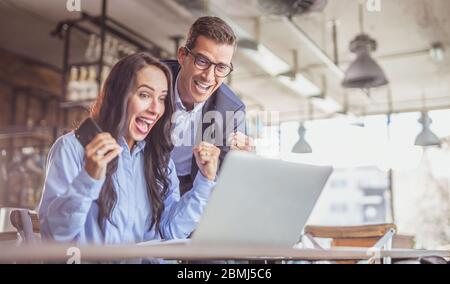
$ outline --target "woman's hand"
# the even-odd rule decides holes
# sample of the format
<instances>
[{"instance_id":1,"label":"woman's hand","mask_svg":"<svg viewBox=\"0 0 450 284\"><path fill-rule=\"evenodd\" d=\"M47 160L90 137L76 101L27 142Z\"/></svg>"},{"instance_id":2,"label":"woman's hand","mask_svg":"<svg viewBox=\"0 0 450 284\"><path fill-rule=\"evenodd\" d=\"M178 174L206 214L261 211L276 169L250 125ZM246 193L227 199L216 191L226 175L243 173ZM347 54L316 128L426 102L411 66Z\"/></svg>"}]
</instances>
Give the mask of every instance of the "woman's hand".
<instances>
[{"instance_id":1,"label":"woman's hand","mask_svg":"<svg viewBox=\"0 0 450 284\"><path fill-rule=\"evenodd\" d=\"M105 177L108 163L118 156L122 152L122 148L118 144L114 138L108 133L99 133L85 148L85 168L88 174L93 178L97 180L100 180Z\"/></svg>"},{"instance_id":2,"label":"woman's hand","mask_svg":"<svg viewBox=\"0 0 450 284\"><path fill-rule=\"evenodd\" d=\"M213 145L209 143L205 142L201 142L199 145L193 148L194 155L198 166L200 171L207 179L211 181L215 180L217 173L219 156L220 154L220 149Z\"/></svg>"}]
</instances>

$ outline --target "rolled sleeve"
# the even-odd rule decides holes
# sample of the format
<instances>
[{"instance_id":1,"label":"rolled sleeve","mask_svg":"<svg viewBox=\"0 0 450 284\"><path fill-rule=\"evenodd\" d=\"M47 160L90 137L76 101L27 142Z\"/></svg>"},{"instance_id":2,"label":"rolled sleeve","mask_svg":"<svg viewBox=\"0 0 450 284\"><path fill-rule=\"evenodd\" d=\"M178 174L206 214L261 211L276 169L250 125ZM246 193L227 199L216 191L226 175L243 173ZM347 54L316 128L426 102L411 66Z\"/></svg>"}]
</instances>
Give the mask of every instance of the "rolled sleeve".
<instances>
[{"instance_id":1,"label":"rolled sleeve","mask_svg":"<svg viewBox=\"0 0 450 284\"><path fill-rule=\"evenodd\" d=\"M208 199L212 191L216 184L216 181L211 181L207 179L207 178L203 176L200 171L198 171L193 183L193 187L191 191L195 194L202 198Z\"/></svg>"},{"instance_id":2,"label":"rolled sleeve","mask_svg":"<svg viewBox=\"0 0 450 284\"><path fill-rule=\"evenodd\" d=\"M78 176L73 182L73 187L77 192L80 195L93 200L97 200L99 197L103 183L104 183L105 178L101 179L102 180L97 180L91 177L84 168L83 168L79 175Z\"/></svg>"},{"instance_id":3,"label":"rolled sleeve","mask_svg":"<svg viewBox=\"0 0 450 284\"><path fill-rule=\"evenodd\" d=\"M183 239L188 237L196 228L201 218L212 190L216 183L215 181L210 181L204 177L201 173L198 173L193 184L193 188L180 198L179 187L179 183L173 162L171 162L169 167L171 172L170 177L171 181L171 185L168 196L165 201L165 209L162 220L162 229L165 235L163 237L170 239Z\"/></svg>"}]
</instances>

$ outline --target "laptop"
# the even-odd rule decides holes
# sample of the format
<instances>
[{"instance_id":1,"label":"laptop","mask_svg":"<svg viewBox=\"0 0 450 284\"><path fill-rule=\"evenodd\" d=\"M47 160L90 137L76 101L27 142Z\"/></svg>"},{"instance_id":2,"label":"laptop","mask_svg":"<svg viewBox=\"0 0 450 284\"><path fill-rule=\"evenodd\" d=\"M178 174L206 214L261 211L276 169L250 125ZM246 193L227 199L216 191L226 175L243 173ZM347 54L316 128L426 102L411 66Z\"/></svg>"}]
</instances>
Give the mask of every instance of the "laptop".
<instances>
[{"instance_id":1,"label":"laptop","mask_svg":"<svg viewBox=\"0 0 450 284\"><path fill-rule=\"evenodd\" d=\"M268 245L293 246L298 242L303 229L332 171L332 167L326 166L315 166L264 158L251 154L232 150L227 156L221 169L221 173L198 227L194 232L191 239L191 243L204 243L238 245Z\"/></svg>"}]
</instances>

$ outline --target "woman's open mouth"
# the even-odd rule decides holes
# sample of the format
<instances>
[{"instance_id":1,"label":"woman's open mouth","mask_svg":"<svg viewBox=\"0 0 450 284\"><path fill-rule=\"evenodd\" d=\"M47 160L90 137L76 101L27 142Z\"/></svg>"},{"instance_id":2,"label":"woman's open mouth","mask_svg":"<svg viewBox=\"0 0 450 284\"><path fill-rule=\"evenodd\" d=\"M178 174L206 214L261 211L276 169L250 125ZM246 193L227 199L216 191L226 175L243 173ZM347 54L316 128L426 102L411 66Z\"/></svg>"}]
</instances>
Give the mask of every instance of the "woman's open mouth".
<instances>
[{"instance_id":1,"label":"woman's open mouth","mask_svg":"<svg viewBox=\"0 0 450 284\"><path fill-rule=\"evenodd\" d=\"M138 131L142 134L147 134L156 120L142 117L137 117L135 121L136 127Z\"/></svg>"}]
</instances>

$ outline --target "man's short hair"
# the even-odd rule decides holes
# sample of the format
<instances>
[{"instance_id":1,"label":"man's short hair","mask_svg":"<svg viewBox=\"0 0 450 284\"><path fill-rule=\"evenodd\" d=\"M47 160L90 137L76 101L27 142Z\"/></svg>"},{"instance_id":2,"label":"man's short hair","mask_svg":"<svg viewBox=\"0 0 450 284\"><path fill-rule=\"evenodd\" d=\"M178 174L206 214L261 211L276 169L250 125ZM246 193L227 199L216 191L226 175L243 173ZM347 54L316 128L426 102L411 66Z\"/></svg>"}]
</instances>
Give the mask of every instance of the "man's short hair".
<instances>
[{"instance_id":1,"label":"man's short hair","mask_svg":"<svg viewBox=\"0 0 450 284\"><path fill-rule=\"evenodd\" d=\"M186 47L192 49L195 47L196 41L199 36L203 36L216 42L222 44L231 45L235 46L237 39L232 29L226 22L219 18L210 16L206 16L199 18L194 22L189 31L186 43Z\"/></svg>"}]
</instances>

